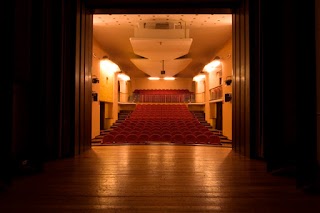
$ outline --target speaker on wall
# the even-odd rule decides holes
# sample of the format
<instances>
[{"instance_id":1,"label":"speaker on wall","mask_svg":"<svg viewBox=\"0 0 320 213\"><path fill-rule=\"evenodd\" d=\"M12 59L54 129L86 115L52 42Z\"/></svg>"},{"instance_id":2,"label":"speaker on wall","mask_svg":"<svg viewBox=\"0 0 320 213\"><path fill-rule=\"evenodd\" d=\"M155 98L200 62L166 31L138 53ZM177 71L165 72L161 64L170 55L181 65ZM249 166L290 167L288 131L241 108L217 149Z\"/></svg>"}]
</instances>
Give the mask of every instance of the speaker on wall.
<instances>
[{"instance_id":1,"label":"speaker on wall","mask_svg":"<svg viewBox=\"0 0 320 213\"><path fill-rule=\"evenodd\" d=\"M226 93L225 96L225 102L230 102L232 97L231 93Z\"/></svg>"},{"instance_id":2,"label":"speaker on wall","mask_svg":"<svg viewBox=\"0 0 320 213\"><path fill-rule=\"evenodd\" d=\"M98 93L94 92L92 92L92 95L93 101L98 101Z\"/></svg>"}]
</instances>

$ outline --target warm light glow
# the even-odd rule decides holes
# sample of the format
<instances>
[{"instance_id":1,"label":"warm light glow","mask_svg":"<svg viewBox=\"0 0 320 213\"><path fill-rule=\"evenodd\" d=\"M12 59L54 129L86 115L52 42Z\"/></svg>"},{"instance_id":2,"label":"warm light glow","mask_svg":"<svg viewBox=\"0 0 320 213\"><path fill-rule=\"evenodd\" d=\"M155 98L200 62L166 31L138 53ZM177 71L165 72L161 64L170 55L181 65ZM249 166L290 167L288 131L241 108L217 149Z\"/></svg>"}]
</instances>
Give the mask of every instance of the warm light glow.
<instances>
[{"instance_id":1,"label":"warm light glow","mask_svg":"<svg viewBox=\"0 0 320 213\"><path fill-rule=\"evenodd\" d=\"M164 80L175 80L175 77L164 77Z\"/></svg>"},{"instance_id":2,"label":"warm light glow","mask_svg":"<svg viewBox=\"0 0 320 213\"><path fill-rule=\"evenodd\" d=\"M196 76L193 78L193 81L197 81L198 82L205 79L205 75L204 74L200 74Z\"/></svg>"},{"instance_id":3,"label":"warm light glow","mask_svg":"<svg viewBox=\"0 0 320 213\"><path fill-rule=\"evenodd\" d=\"M159 80L161 78L157 77L148 77L149 80Z\"/></svg>"},{"instance_id":4,"label":"warm light glow","mask_svg":"<svg viewBox=\"0 0 320 213\"><path fill-rule=\"evenodd\" d=\"M126 81L130 80L130 77L127 75L123 73L119 73L118 76L118 78L124 81Z\"/></svg>"},{"instance_id":5,"label":"warm light glow","mask_svg":"<svg viewBox=\"0 0 320 213\"><path fill-rule=\"evenodd\" d=\"M216 59L215 59L211 62L206 65L205 66L203 69L203 71L210 72L212 72L214 70L221 64L220 59L218 56Z\"/></svg>"},{"instance_id":6,"label":"warm light glow","mask_svg":"<svg viewBox=\"0 0 320 213\"><path fill-rule=\"evenodd\" d=\"M115 72L119 72L120 70L120 69L117 64L116 64L110 60L106 58L103 58L100 62L100 68L103 70L115 73Z\"/></svg>"}]
</instances>

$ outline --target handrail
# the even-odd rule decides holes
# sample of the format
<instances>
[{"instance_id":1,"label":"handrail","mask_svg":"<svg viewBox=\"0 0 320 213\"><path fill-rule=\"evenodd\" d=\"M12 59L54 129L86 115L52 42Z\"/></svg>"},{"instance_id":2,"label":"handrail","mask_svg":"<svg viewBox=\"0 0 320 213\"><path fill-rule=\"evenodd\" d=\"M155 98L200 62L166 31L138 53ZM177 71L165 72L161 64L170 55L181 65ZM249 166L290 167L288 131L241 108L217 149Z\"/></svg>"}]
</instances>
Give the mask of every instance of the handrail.
<instances>
[{"instance_id":1,"label":"handrail","mask_svg":"<svg viewBox=\"0 0 320 213\"><path fill-rule=\"evenodd\" d=\"M222 85L219 85L219 86L209 89L210 98L209 99L210 101L215 100L221 99L223 98L223 94Z\"/></svg>"},{"instance_id":2,"label":"handrail","mask_svg":"<svg viewBox=\"0 0 320 213\"><path fill-rule=\"evenodd\" d=\"M143 103L149 103L147 102L154 103L187 103L191 101L191 94L134 94L133 97L134 102Z\"/></svg>"}]
</instances>

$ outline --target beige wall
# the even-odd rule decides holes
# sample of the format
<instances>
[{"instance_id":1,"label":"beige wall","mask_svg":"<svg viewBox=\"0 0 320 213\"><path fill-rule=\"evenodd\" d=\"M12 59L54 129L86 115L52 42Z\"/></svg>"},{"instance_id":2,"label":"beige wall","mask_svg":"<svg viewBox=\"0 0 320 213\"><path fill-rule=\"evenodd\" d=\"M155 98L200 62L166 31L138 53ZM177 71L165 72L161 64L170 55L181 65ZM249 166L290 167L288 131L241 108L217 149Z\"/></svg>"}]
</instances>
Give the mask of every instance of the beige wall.
<instances>
[{"instance_id":1,"label":"beige wall","mask_svg":"<svg viewBox=\"0 0 320 213\"><path fill-rule=\"evenodd\" d=\"M133 78L135 79L131 79L131 87L133 92L136 89L187 89L190 91L192 91L192 79L190 78L186 78L182 79L178 78L175 80L171 81L161 80L161 79L157 81L148 80L147 78Z\"/></svg>"},{"instance_id":2,"label":"beige wall","mask_svg":"<svg viewBox=\"0 0 320 213\"><path fill-rule=\"evenodd\" d=\"M223 97L224 97L226 93L232 93L232 83L229 87L224 83L228 76L232 76L232 40L230 37L230 39L226 44L217 54L221 57L222 69L222 77L223 93ZM231 102L223 102L223 134L231 140L232 138L232 100L231 98Z\"/></svg>"},{"instance_id":3,"label":"beige wall","mask_svg":"<svg viewBox=\"0 0 320 213\"><path fill-rule=\"evenodd\" d=\"M99 102L100 97L99 92L100 94L100 84L98 83L94 84L92 84L92 91L97 92L98 94L98 101L92 101L92 117L91 138L95 138L96 136L100 134L100 100ZM93 54L94 52L92 59L92 76L96 76L100 81L100 65L99 67L100 60L99 55L103 55L104 54L103 52L100 48L99 49L95 43L95 41L93 41Z\"/></svg>"},{"instance_id":4,"label":"beige wall","mask_svg":"<svg viewBox=\"0 0 320 213\"><path fill-rule=\"evenodd\" d=\"M226 93L232 93L232 83L229 87L224 83L228 76L232 76L232 38L230 38L221 49L215 55L220 57L221 64L221 68L213 71L208 74L208 80L209 90L219 85L219 79L221 75L222 81L223 99ZM227 137L228 139L232 140L232 102L225 102L223 101L222 108L222 131L223 135ZM210 103L210 107L206 107L206 118L209 123L213 126L215 126L215 119L212 119L212 117L215 117L216 112L216 108L215 103ZM221 69L222 71L223 72L219 73ZM205 100L209 100L209 96L208 98ZM209 101L206 101L206 105L207 103Z\"/></svg>"},{"instance_id":5,"label":"beige wall","mask_svg":"<svg viewBox=\"0 0 320 213\"><path fill-rule=\"evenodd\" d=\"M93 49L92 64L92 76L98 77L100 83L92 84L92 91L99 93L98 94L98 102L92 101L92 130L91 137L94 138L100 134L100 104L106 104L103 102L108 102L112 104L106 105L106 113L105 117L108 121L108 124L112 123L113 113L109 113L113 111L114 91L114 74L109 72L108 70L100 70L100 61L107 53L103 51L100 47L99 43L93 38L93 44L92 51ZM111 115L111 120L110 118Z\"/></svg>"},{"instance_id":6,"label":"beige wall","mask_svg":"<svg viewBox=\"0 0 320 213\"><path fill-rule=\"evenodd\" d=\"M222 64L221 66L218 66L220 67L216 69L209 73L208 74L208 82L209 80L208 85L209 89L215 88L216 87L220 85L219 83L219 79L221 75L222 68Z\"/></svg>"},{"instance_id":7,"label":"beige wall","mask_svg":"<svg viewBox=\"0 0 320 213\"><path fill-rule=\"evenodd\" d=\"M204 103L206 99L205 98L206 89L205 84L206 86L206 81L204 80L200 80L202 81L195 82L195 102L198 103Z\"/></svg>"},{"instance_id":8,"label":"beige wall","mask_svg":"<svg viewBox=\"0 0 320 213\"><path fill-rule=\"evenodd\" d=\"M128 83L127 81L119 80L120 87L119 102L128 102Z\"/></svg>"}]
</instances>

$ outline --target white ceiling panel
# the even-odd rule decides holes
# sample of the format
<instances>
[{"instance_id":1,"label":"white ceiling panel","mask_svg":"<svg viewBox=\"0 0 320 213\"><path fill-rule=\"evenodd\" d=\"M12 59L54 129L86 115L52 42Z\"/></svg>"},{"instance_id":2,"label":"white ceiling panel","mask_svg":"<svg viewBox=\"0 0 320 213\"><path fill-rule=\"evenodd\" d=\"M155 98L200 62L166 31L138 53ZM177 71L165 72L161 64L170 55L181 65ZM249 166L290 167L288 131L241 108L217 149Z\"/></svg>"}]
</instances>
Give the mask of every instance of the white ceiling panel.
<instances>
[{"instance_id":1,"label":"white ceiling panel","mask_svg":"<svg viewBox=\"0 0 320 213\"><path fill-rule=\"evenodd\" d=\"M184 59L168 60L163 60L165 61L160 60L140 59L131 59L131 62L139 69L147 74L152 77L172 77L179 73L180 71L185 69L190 63L193 60L190 58L182 58ZM162 69L163 71L164 69L165 73L166 74L161 74Z\"/></svg>"},{"instance_id":2,"label":"white ceiling panel","mask_svg":"<svg viewBox=\"0 0 320 213\"><path fill-rule=\"evenodd\" d=\"M93 37L98 42L109 57L113 61L119 66L122 71L133 77L145 77L145 72L153 75L159 75L161 65L160 61L163 59L167 60L181 57L193 60L182 70L180 65L172 74L179 72L176 76L190 78L202 71L203 67L217 56L217 52L232 36L232 14L96 14L93 18ZM164 39L178 39L175 37L173 38L168 35L164 36L162 35L156 38L157 40L146 40L144 39L131 42L129 38L141 38L143 37L135 35L135 30L138 24L142 22L156 22L158 21L165 22L171 20L176 20L184 24L183 26L189 31L188 36L184 37L193 39L188 41L177 41L171 42ZM143 63L134 61L142 57L147 58L158 59L158 68L149 68L144 72L142 66L145 67L148 65L140 65ZM162 45L167 47L167 49L159 47L162 40ZM97 57L102 57L96 52ZM219 55L221 58L226 57L223 55ZM224 55L232 54L228 52ZM166 67L167 72L171 72Z\"/></svg>"},{"instance_id":3,"label":"white ceiling panel","mask_svg":"<svg viewBox=\"0 0 320 213\"><path fill-rule=\"evenodd\" d=\"M134 53L140 56L153 60L173 60L189 53L190 47L192 43L192 38L178 39L156 39L136 38L130 38L130 40Z\"/></svg>"}]
</instances>

